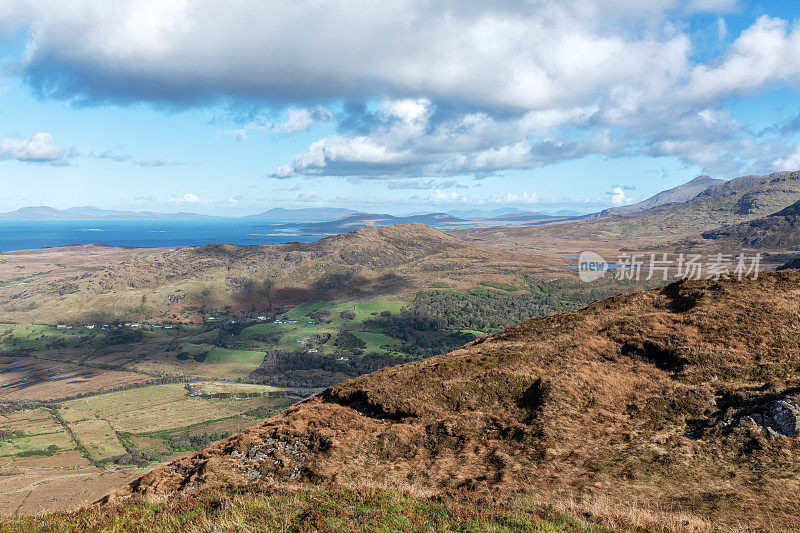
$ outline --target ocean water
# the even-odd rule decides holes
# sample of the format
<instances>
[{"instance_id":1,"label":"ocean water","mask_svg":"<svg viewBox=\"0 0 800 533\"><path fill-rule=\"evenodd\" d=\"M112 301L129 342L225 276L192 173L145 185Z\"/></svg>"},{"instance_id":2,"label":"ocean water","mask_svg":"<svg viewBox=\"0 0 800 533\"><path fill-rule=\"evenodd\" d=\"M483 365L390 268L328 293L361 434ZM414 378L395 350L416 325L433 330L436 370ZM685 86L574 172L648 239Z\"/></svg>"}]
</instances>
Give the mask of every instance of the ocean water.
<instances>
[{"instance_id":1,"label":"ocean water","mask_svg":"<svg viewBox=\"0 0 800 533\"><path fill-rule=\"evenodd\" d=\"M327 235L319 234L292 234L265 221L234 219L212 219L208 220L128 221L18 221L0 220L0 252L62 246L76 244L99 244L134 247L157 247L190 246L215 243L240 244L255 244L315 241Z\"/></svg>"}]
</instances>

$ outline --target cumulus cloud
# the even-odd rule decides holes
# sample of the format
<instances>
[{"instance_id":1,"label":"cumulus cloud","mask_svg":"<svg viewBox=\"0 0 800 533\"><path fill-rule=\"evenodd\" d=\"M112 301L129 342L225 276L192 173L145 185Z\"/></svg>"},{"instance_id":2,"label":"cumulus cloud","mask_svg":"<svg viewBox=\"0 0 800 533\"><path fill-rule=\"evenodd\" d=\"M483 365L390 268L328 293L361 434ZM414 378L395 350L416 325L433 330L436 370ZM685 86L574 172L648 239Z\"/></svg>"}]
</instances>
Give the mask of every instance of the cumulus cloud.
<instances>
[{"instance_id":1,"label":"cumulus cloud","mask_svg":"<svg viewBox=\"0 0 800 533\"><path fill-rule=\"evenodd\" d=\"M626 194L625 190L621 187L614 187L608 194L610 202L615 206L620 206L628 204L633 203L634 200Z\"/></svg>"},{"instance_id":2,"label":"cumulus cloud","mask_svg":"<svg viewBox=\"0 0 800 533\"><path fill-rule=\"evenodd\" d=\"M272 171L273 177L318 176L433 178L466 174L480 176L505 170L530 168L593 154L621 156L644 152L653 156L669 156L714 170L753 163L737 155L741 125L724 110L723 99L780 84L795 84L800 78L800 30L781 19L763 16L742 32L722 55L699 63L688 28L697 12L721 36L728 31L720 15L737 10L736 0L581 0L577 2L445 0L393 0L371 3L336 0L257 1L189 0L85 0L76 4L53 0L5 0L0 11L0 30L29 29L27 51L17 70L41 96L70 99L83 104L144 101L185 106L220 101L255 102L283 110L280 121L255 121L223 133L244 141L254 129L280 135L304 132L322 121L337 121L337 132L312 142L308 148Z\"/></svg>"},{"instance_id":3,"label":"cumulus cloud","mask_svg":"<svg viewBox=\"0 0 800 533\"><path fill-rule=\"evenodd\" d=\"M638 85L643 60L648 62L648 77L665 77L684 57L689 44L683 36L668 36L662 41L645 33L613 34L606 29L611 17L659 17L666 9L680 6L679 0L646 3L585 1L558 3L511 1L487 3L470 0L407 0L363 4L347 0L278 2L203 0L149 0L134 3L123 0L91 0L69 5L58 0L5 0L0 25L35 27L23 69L31 84L44 94L102 101L158 100L182 103L204 101L230 95L286 102L336 100L346 95L352 99L370 99L382 94L445 98L483 107L535 108L566 105L593 95L607 81ZM627 61L615 60L624 52Z\"/></svg>"},{"instance_id":4,"label":"cumulus cloud","mask_svg":"<svg viewBox=\"0 0 800 533\"><path fill-rule=\"evenodd\" d=\"M736 39L731 48L717 65L698 65L692 70L689 82L684 91L684 97L694 100L699 98L708 99L730 94L747 92L760 88L769 83L784 81L796 81L800 75L800 28L796 27L789 31L786 20L762 16Z\"/></svg>"},{"instance_id":5,"label":"cumulus cloud","mask_svg":"<svg viewBox=\"0 0 800 533\"><path fill-rule=\"evenodd\" d=\"M39 132L27 139L23 138L9 138L3 139L0 143L0 159L12 159L24 162L58 164L65 163L68 152L65 148L56 145L52 135L46 132Z\"/></svg>"},{"instance_id":6,"label":"cumulus cloud","mask_svg":"<svg viewBox=\"0 0 800 533\"><path fill-rule=\"evenodd\" d=\"M295 201L301 203L315 203L322 204L322 197L318 193L312 192L308 192L306 193L302 193L297 195Z\"/></svg>"},{"instance_id":7,"label":"cumulus cloud","mask_svg":"<svg viewBox=\"0 0 800 533\"><path fill-rule=\"evenodd\" d=\"M583 143L547 138L538 143L525 140L561 126L585 125L598 110L591 106L542 112L534 111L518 116L496 118L484 112L460 113L442 118L436 105L428 99L402 99L397 100L383 100L373 113L365 113L358 122L357 129L369 124L363 134L337 134L314 141L306 151L296 155L293 161L276 168L271 177L284 178L297 176L332 175L353 177L388 178L417 176L440 177L469 174L480 175L510 168L529 168L590 153L595 148L610 151L615 147L601 134Z\"/></svg>"},{"instance_id":8,"label":"cumulus cloud","mask_svg":"<svg viewBox=\"0 0 800 533\"><path fill-rule=\"evenodd\" d=\"M800 145L794 151L784 158L779 158L773 162L772 167L775 170L788 170L792 171L800 169Z\"/></svg>"}]
</instances>

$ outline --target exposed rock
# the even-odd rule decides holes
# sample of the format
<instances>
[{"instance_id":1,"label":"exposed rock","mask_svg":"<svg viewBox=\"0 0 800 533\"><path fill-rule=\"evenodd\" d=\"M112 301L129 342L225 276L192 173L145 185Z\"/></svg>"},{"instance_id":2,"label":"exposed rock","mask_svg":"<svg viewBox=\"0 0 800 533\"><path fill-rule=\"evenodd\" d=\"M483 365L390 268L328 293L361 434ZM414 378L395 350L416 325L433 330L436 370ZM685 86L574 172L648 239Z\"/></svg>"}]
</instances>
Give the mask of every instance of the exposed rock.
<instances>
[{"instance_id":1,"label":"exposed rock","mask_svg":"<svg viewBox=\"0 0 800 533\"><path fill-rule=\"evenodd\" d=\"M786 436L797 436L800 431L800 408L792 402L784 400L776 400L765 405L763 411L751 415L754 421L761 426Z\"/></svg>"}]
</instances>

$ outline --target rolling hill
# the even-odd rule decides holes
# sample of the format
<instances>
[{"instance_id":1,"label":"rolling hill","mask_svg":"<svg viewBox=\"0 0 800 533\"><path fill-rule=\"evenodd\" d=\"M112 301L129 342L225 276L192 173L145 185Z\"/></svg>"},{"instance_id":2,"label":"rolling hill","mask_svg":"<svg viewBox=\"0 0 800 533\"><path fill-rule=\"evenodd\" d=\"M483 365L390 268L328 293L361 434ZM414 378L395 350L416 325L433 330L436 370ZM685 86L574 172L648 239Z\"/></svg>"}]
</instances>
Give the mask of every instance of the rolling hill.
<instances>
[{"instance_id":1,"label":"rolling hill","mask_svg":"<svg viewBox=\"0 0 800 533\"><path fill-rule=\"evenodd\" d=\"M796 523L795 495L800 489L800 475L796 467L800 454L800 324L797 320L800 272L789 270L742 281L683 281L658 289L602 300L577 311L531 320L474 342L448 354L375 372L333 387L248 430L154 470L102 500L102 504L183 499L212 491L351 490L360 491L382 489L416 494L517 496L535 494L538 502L602 501L607 514L635 505L647 512L666 511L714 520L707 530L746 528L791 529Z\"/></svg>"},{"instance_id":2,"label":"rolling hill","mask_svg":"<svg viewBox=\"0 0 800 533\"><path fill-rule=\"evenodd\" d=\"M537 270L528 257L466 242L421 223L363 228L310 243L273 244L252 246L208 245L187 248L126 250L108 247L82 246L3 254L0 264L0 279L20 280L0 285L0 316L7 321L50 323L55 320L85 320L106 321L114 319L142 320L151 319L199 320L211 310L228 308L233 314L261 312L274 307L291 305L323 299L361 298L383 295L410 295L434 282L456 287L471 287L495 276L514 275Z\"/></svg>"}]
</instances>

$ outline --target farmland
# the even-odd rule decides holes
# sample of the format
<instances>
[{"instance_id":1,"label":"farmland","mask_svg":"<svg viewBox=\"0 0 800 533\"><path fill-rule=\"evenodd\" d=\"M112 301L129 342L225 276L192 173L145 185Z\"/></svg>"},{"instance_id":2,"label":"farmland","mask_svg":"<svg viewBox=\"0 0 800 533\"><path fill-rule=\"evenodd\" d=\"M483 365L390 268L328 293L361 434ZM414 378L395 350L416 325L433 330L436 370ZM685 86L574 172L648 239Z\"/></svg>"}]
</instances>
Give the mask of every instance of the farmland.
<instances>
[{"instance_id":1,"label":"farmland","mask_svg":"<svg viewBox=\"0 0 800 533\"><path fill-rule=\"evenodd\" d=\"M309 393L242 383L193 383L194 388L211 394L198 394L185 384L165 384L101 394L64 402L53 408L24 409L0 415L0 508L12 512L38 512L43 509L66 508L98 497L111 487L130 479L145 468L158 464L255 424L265 417L275 414ZM57 506L52 501L66 482L70 484L70 497L59 497ZM217 392L227 393L227 398L220 398Z\"/></svg>"},{"instance_id":2,"label":"farmland","mask_svg":"<svg viewBox=\"0 0 800 533\"><path fill-rule=\"evenodd\" d=\"M349 333L362 342L361 355L369 357L399 348L400 341L384 333L387 317L398 314L409 302L397 300L338 302L315 301L260 320L235 321L225 316L202 324L181 324L167 328L154 324L74 324L60 327L45 325L0 325L0 507L8 512L34 513L42 510L71 507L95 498L147 469L246 428L278 412L329 383L361 372L350 366L343 373L315 375L304 380L307 387L274 386L249 378L272 352L288 351L305 354L319 365L319 358L357 357L351 348L336 340ZM273 381L291 384L292 379L280 378L280 371Z\"/></svg>"},{"instance_id":3,"label":"farmland","mask_svg":"<svg viewBox=\"0 0 800 533\"><path fill-rule=\"evenodd\" d=\"M69 507L94 499L146 470L249 427L323 388L367 372L441 353L501 328L521 314L543 314L577 306L597 296L568 280L535 282L520 276L506 276L501 283L486 281L466 290L445 284L409 296L340 300L314 300L292 307L279 307L258 316L243 317L217 309L200 323L144 321L140 323L99 322L46 325L0 325L0 483L0 507L7 512L31 513ZM634 287L610 285L601 290L620 292ZM464 320L473 314L482 320Z\"/></svg>"}]
</instances>

